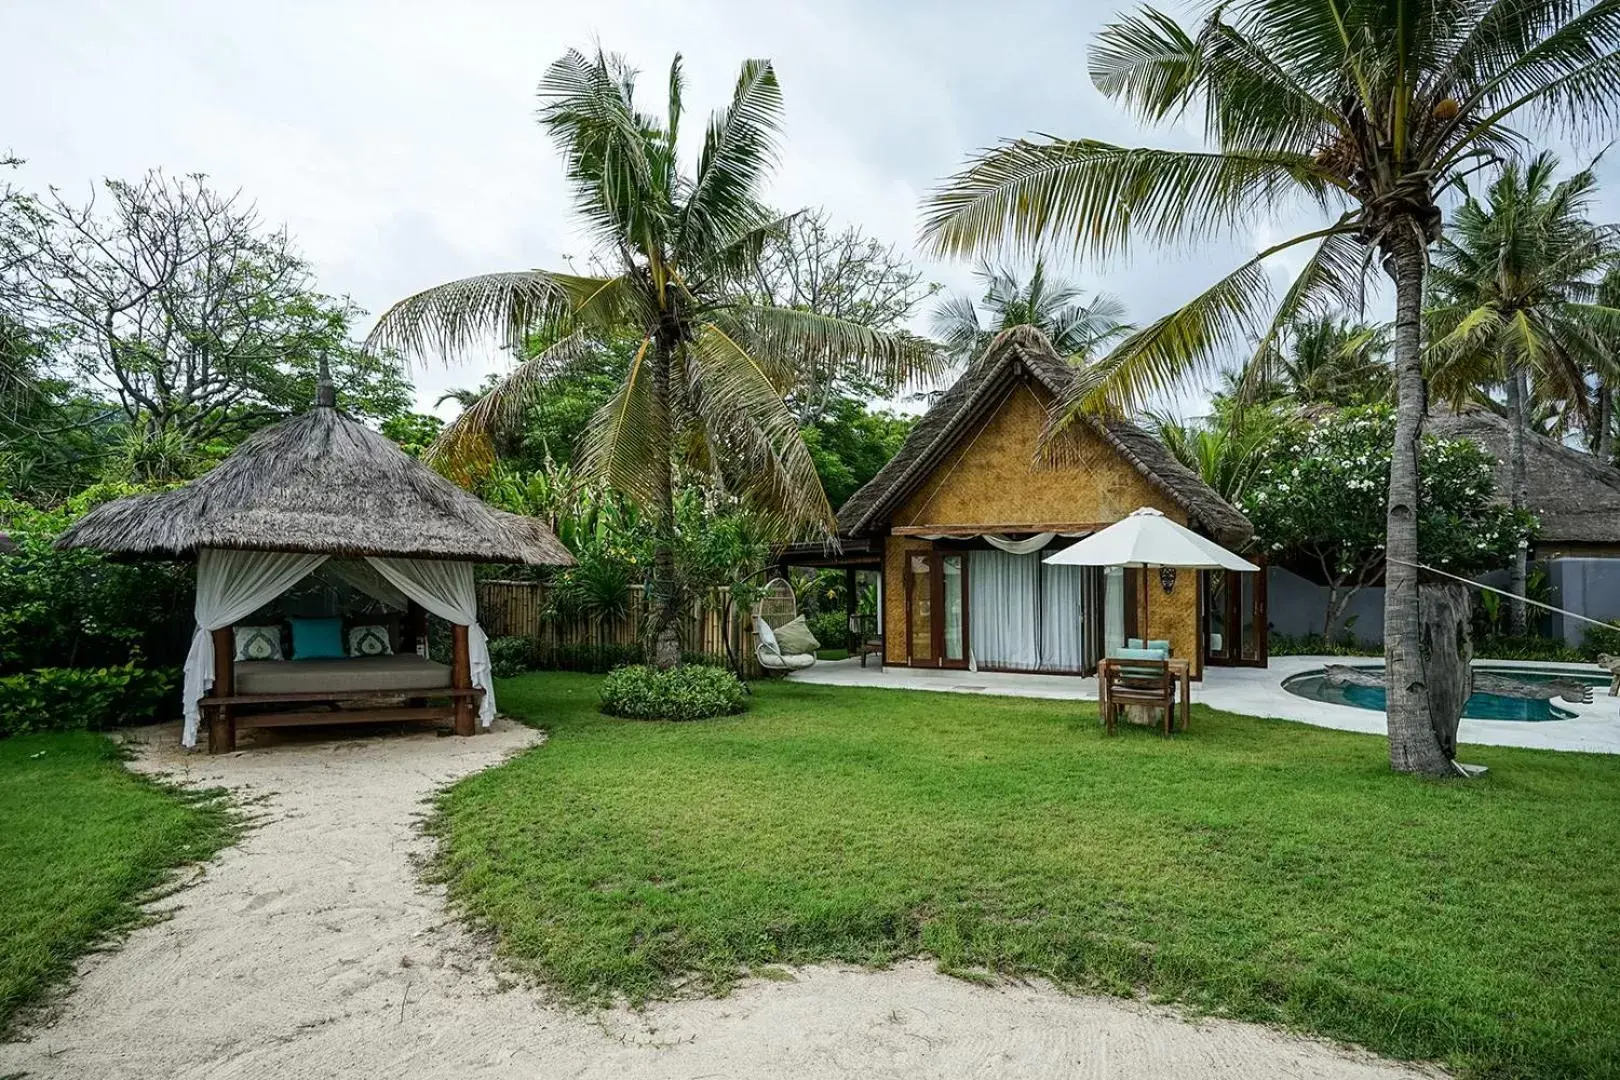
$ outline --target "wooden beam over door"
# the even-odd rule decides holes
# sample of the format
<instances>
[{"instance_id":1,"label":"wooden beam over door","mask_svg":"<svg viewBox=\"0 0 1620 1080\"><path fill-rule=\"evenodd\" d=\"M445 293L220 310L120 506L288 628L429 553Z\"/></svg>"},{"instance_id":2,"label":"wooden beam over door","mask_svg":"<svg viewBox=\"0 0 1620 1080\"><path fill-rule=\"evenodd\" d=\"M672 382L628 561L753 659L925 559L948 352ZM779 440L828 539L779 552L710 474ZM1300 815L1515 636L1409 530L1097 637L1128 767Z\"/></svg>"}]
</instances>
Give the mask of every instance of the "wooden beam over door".
<instances>
[{"instance_id":1,"label":"wooden beam over door","mask_svg":"<svg viewBox=\"0 0 1620 1080\"><path fill-rule=\"evenodd\" d=\"M1009 533L1038 533L1047 532L1064 533L1095 532L1116 522L1087 522L1083 523L1011 523L987 525L981 524L970 525L958 524L900 526L890 529L892 536L930 536L939 535L963 537Z\"/></svg>"}]
</instances>

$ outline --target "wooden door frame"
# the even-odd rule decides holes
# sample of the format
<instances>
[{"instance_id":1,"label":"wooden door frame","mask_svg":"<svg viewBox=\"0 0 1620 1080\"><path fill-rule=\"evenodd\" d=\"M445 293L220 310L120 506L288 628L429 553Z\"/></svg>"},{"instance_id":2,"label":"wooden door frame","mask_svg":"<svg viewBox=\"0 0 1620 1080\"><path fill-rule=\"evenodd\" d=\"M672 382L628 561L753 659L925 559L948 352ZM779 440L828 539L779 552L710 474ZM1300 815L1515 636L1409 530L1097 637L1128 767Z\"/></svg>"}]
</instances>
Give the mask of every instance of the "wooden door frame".
<instances>
[{"instance_id":1,"label":"wooden door frame","mask_svg":"<svg viewBox=\"0 0 1620 1080\"><path fill-rule=\"evenodd\" d=\"M968 580L969 562L966 551L943 549L932 546L925 550L908 550L905 554L904 572L906 665L914 667L931 667L964 671L969 666L970 648L970 606ZM944 587L943 558L954 555L960 559L962 599L962 659L949 661L945 656ZM928 565L930 616L930 645L933 657L919 662L912 654L914 597L915 591L911 560L915 557L926 558Z\"/></svg>"},{"instance_id":2,"label":"wooden door frame","mask_svg":"<svg viewBox=\"0 0 1620 1080\"><path fill-rule=\"evenodd\" d=\"M1204 665L1223 667L1267 667L1269 662L1268 579L1267 566L1263 558L1256 560L1261 569L1256 572L1223 570L1199 572L1199 645ZM1210 581L1214 573L1224 574L1223 656L1211 656L1209 645ZM1252 631L1256 636L1254 657L1243 656L1244 644L1240 634L1244 616L1242 601L1242 574L1253 576Z\"/></svg>"}]
</instances>

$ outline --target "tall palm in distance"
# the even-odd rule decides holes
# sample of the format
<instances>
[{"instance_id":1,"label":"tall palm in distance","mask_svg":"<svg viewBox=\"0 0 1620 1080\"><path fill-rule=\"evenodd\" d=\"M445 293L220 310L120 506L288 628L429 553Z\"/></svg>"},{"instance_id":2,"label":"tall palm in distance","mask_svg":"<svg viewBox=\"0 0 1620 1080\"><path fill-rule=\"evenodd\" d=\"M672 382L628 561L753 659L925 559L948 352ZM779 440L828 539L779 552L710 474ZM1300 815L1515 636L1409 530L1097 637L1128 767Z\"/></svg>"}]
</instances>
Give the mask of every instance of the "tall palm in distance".
<instances>
[{"instance_id":1,"label":"tall palm in distance","mask_svg":"<svg viewBox=\"0 0 1620 1080\"><path fill-rule=\"evenodd\" d=\"M1430 336L1430 375L1436 394L1455 403L1496 387L1504 388L1508 420L1509 502L1516 511L1527 508L1526 440L1539 404L1585 426L1593 422L1588 375L1594 373L1602 385L1613 385L1618 368L1610 345L1620 339L1620 310L1603 304L1602 281L1620 255L1620 229L1588 220L1597 180L1590 166L1557 182L1558 159L1544 152L1526 163L1508 162L1480 198L1470 195L1456 212L1435 254L1431 271L1431 302L1427 314ZM1510 629L1515 635L1526 633L1527 548L1521 546L1510 572Z\"/></svg>"},{"instance_id":2,"label":"tall palm in distance","mask_svg":"<svg viewBox=\"0 0 1620 1080\"><path fill-rule=\"evenodd\" d=\"M370 343L451 356L477 341L497 336L515 351L537 326L554 335L548 348L523 362L444 431L429 459L453 465L489 459L490 432L509 422L600 335L632 329L640 341L621 383L597 415L579 456L579 473L617 489L648 512L655 534L648 644L651 661L666 668L680 661L678 619L684 592L674 561L674 491L680 475L703 476L774 522L783 534L831 530L832 513L784 393L832 370L863 371L899 381L932 370L935 350L922 340L796 309L751 304L744 287L764 245L788 220L766 208L760 191L776 160L783 104L775 72L765 59L744 62L728 106L710 117L694 169L686 172L677 151L684 112L682 64L677 55L664 86L664 117L638 109L635 72L621 59L599 51L592 57L571 50L549 67L540 85L540 121L561 152L577 210L596 239L592 274L537 269L491 274L441 285L401 301L382 316Z\"/></svg>"},{"instance_id":3,"label":"tall palm in distance","mask_svg":"<svg viewBox=\"0 0 1620 1080\"><path fill-rule=\"evenodd\" d=\"M1425 403L1421 324L1428 250L1441 233L1440 198L1469 174L1523 149L1510 123L1541 132L1601 136L1620 118L1620 0L1230 0L1185 29L1174 16L1149 7L1107 25L1089 52L1092 83L1146 122L1169 125L1201 120L1209 150L1125 148L1090 139L1017 139L983 151L927 200L923 233L939 253L1026 252L1057 242L1094 257L1120 256L1136 241L1189 243L1250 234L1304 209L1320 215L1321 225L1270 245L1184 305L1128 337L1062 401L1055 429L1078 409L1134 407L1192 375L1209 373L1256 338L1263 348L1297 315L1355 306L1369 268L1377 263L1394 283L1396 311L1392 340L1398 414L1388 496L1385 634L1390 761L1395 769L1437 775L1456 771L1430 720L1420 635L1417 531L1418 457ZM1285 251L1305 254L1303 268L1277 297L1264 264Z\"/></svg>"},{"instance_id":4,"label":"tall palm in distance","mask_svg":"<svg viewBox=\"0 0 1620 1080\"><path fill-rule=\"evenodd\" d=\"M1037 258L1028 279L1021 278L1014 269L981 261L974 274L983 289L979 298L957 294L944 298L933 313L930 330L959 363L978 358L998 334L1019 324L1041 329L1059 354L1079 362L1093 358L1100 350L1129 332L1123 303L1109 294L1096 294L1088 301L1084 290L1070 283L1049 277L1043 259Z\"/></svg>"},{"instance_id":5,"label":"tall palm in distance","mask_svg":"<svg viewBox=\"0 0 1620 1080\"><path fill-rule=\"evenodd\" d=\"M1257 356L1242 368L1226 372L1223 394L1237 403L1287 398L1305 406L1320 405L1348 407L1389 400L1393 392L1393 374L1389 363L1390 327L1380 324L1366 324L1342 313L1299 316L1262 347Z\"/></svg>"}]
</instances>

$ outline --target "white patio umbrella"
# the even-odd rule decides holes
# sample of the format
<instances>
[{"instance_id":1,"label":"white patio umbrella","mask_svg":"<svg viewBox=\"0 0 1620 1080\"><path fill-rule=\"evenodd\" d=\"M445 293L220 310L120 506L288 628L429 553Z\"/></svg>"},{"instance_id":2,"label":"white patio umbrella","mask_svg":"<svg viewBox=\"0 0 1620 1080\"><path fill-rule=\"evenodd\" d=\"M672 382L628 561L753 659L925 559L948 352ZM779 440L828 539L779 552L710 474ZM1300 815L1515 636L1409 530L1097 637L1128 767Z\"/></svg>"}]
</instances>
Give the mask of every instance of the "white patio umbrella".
<instances>
[{"instance_id":1,"label":"white patio umbrella","mask_svg":"<svg viewBox=\"0 0 1620 1080\"><path fill-rule=\"evenodd\" d=\"M1157 509L1142 507L1122 520L1044 559L1050 565L1112 566L1142 569L1164 567L1183 569L1223 569L1256 572L1261 568L1167 518ZM1143 574L1143 612L1145 620L1148 595L1148 582Z\"/></svg>"}]
</instances>

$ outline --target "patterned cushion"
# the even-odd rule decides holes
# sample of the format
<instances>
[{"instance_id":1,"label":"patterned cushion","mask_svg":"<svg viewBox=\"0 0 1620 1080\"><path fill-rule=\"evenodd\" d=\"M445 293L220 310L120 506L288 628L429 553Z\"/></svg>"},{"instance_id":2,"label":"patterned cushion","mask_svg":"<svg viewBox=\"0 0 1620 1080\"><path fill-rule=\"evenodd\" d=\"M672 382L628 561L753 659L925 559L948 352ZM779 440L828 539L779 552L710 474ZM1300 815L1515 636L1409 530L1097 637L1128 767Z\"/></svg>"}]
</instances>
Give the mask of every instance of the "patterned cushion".
<instances>
[{"instance_id":1,"label":"patterned cushion","mask_svg":"<svg viewBox=\"0 0 1620 1080\"><path fill-rule=\"evenodd\" d=\"M380 625L351 626L348 633L348 652L350 656L363 657L391 655L393 652L388 627Z\"/></svg>"},{"instance_id":2,"label":"patterned cushion","mask_svg":"<svg viewBox=\"0 0 1620 1080\"><path fill-rule=\"evenodd\" d=\"M283 660L280 625L261 625L256 626L237 626L233 628L235 647L234 661Z\"/></svg>"}]
</instances>

